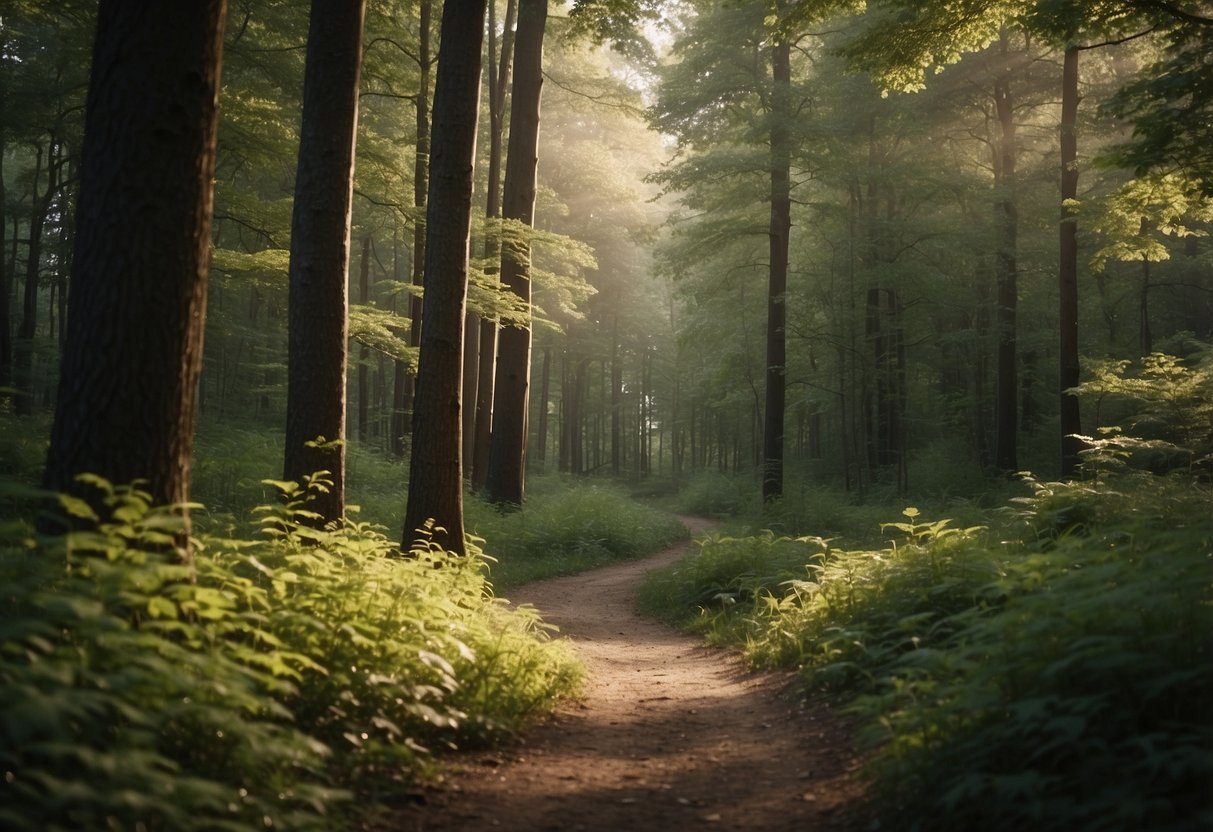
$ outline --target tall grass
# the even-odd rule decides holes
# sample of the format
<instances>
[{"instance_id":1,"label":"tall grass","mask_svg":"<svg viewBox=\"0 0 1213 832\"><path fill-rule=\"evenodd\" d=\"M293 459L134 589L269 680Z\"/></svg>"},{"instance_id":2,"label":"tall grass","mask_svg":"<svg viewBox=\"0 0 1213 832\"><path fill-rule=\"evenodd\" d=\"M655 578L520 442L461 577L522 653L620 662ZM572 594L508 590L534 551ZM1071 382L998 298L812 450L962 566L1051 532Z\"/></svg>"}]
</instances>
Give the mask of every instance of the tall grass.
<instances>
[{"instance_id":1,"label":"tall grass","mask_svg":"<svg viewBox=\"0 0 1213 832\"><path fill-rule=\"evenodd\" d=\"M498 590L553 575L572 574L616 561L648 555L688 535L685 526L667 513L632 501L621 488L610 484L587 482L554 475L530 480L527 502L521 510L502 511L477 497L466 501L466 531L482 539L485 551L495 560L489 573Z\"/></svg>"}]
</instances>

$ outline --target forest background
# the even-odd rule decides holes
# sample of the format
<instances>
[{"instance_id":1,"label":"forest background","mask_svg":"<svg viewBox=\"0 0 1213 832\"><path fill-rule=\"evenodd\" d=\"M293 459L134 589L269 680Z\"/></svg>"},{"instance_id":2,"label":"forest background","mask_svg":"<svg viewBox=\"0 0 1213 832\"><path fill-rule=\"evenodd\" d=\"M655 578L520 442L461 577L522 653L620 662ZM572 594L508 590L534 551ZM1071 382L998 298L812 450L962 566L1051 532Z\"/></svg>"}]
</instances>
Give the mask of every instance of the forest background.
<instances>
[{"instance_id":1,"label":"forest background","mask_svg":"<svg viewBox=\"0 0 1213 832\"><path fill-rule=\"evenodd\" d=\"M552 472L587 481L623 483L630 493L702 513L747 515L777 535L874 534L910 500L967 521L1058 478L1097 485L1122 468L1201 477L1212 445L1213 268L1205 238L1210 223L1209 16L1199 3L1037 2L721 4L639 5L600 3L553 9L540 26L542 115L531 209L510 213L508 152L523 63L513 66L514 23L539 4L491 8L481 96L462 359L460 423L425 417L463 447L453 480L488 499L469 503L467 529L503 561L495 575L525 574L543 533L488 506L524 503L526 478ZM434 90L442 54L437 4L369 2L358 42L357 120L346 259L340 266L339 332L303 324L303 341L321 357L341 355L336 431L310 430L291 439L290 376L311 362L292 357L290 297L307 65L311 60L308 9L288 3L234 2L227 8L214 179L213 246L197 403L197 439L186 490L198 534L246 535L250 510L263 505L270 538L291 546L331 532L354 552L382 526L411 543L416 524L403 521L407 482L420 454L412 441L422 334ZM94 3L7 4L0 14L0 425L0 465L17 483L42 483L70 316ZM460 673L435 649L408 682L420 722L452 729L463 700L426 717L423 706ZM496 346L526 333L516 369L516 438L497 449L506 411ZM138 505L138 517L163 495L89 484L93 509ZM319 520L359 516L369 524L318 531L310 508L347 491L360 514L329 503ZM29 541L29 493L13 485L13 541ZM1207 483L1163 510L1208 519ZM111 453L137 458L145 438L133 413ZM776 590L715 575L707 585L746 600ZM607 531L550 543L601 554ZM291 461L305 437L339 464ZM519 469L493 485L493 453ZM305 476L327 466L308 504ZM480 598L482 573L459 591ZM431 552L464 547L459 533ZM546 702L564 682L532 697Z\"/></svg>"}]
</instances>

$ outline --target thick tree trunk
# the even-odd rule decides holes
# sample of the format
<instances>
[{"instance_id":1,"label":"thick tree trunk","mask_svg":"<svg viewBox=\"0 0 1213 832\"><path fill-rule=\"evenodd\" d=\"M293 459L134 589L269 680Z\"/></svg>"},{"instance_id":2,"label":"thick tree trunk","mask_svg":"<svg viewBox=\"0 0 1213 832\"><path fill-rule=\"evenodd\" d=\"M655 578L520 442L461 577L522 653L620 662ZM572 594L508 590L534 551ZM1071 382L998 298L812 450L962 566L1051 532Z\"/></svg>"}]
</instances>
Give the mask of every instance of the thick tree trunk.
<instances>
[{"instance_id":1,"label":"thick tree trunk","mask_svg":"<svg viewBox=\"0 0 1213 832\"><path fill-rule=\"evenodd\" d=\"M532 226L535 200L542 71L543 41L547 17L548 0L520 0L514 56L514 82L503 200L503 217ZM494 391L493 422L489 466L485 489L488 499L497 504L521 505L525 495L528 401L531 353L531 328L527 326L501 327L498 338L498 354ZM524 244L503 246L501 265L501 282L526 305L530 304L530 246Z\"/></svg>"},{"instance_id":2,"label":"thick tree trunk","mask_svg":"<svg viewBox=\"0 0 1213 832\"><path fill-rule=\"evenodd\" d=\"M313 0L310 17L299 152L296 177L289 276L288 373L284 479L297 481L318 471L327 471L333 484L327 492L318 494L309 508L320 516L313 521L319 526L342 518L345 506L346 379L348 346L348 271L350 255L350 231L362 37L365 0Z\"/></svg>"},{"instance_id":3,"label":"thick tree trunk","mask_svg":"<svg viewBox=\"0 0 1213 832\"><path fill-rule=\"evenodd\" d=\"M425 267L424 317L414 410L408 498L403 536L404 549L411 548L419 530L432 520L432 541L457 554L465 554L462 479L462 329L465 319L476 135L479 110L481 60L487 0L447 0L443 9L440 37L442 49L438 65L434 98Z\"/></svg>"},{"instance_id":4,"label":"thick tree trunk","mask_svg":"<svg viewBox=\"0 0 1213 832\"><path fill-rule=\"evenodd\" d=\"M786 300L790 226L790 137L788 127L790 116L790 43L781 39L773 46L773 108L770 135L771 180L769 247L769 271L766 364L766 383L763 434L763 501L767 502L780 498L783 492L783 456L786 385Z\"/></svg>"},{"instance_id":5,"label":"thick tree trunk","mask_svg":"<svg viewBox=\"0 0 1213 832\"><path fill-rule=\"evenodd\" d=\"M1008 78L1000 78L995 85L994 97L1001 134L997 149L995 214L997 294L996 324L997 336L997 356L995 465L1009 474L1017 470L1018 409L1017 404L1017 248L1018 222L1015 186L1017 153L1012 94Z\"/></svg>"},{"instance_id":6,"label":"thick tree trunk","mask_svg":"<svg viewBox=\"0 0 1213 832\"><path fill-rule=\"evenodd\" d=\"M157 3L102 0L99 11L85 121L68 331L45 475L47 488L77 493L97 503L97 491L74 480L86 471L120 484L141 478L155 501L183 505L189 500L189 478L197 384L201 365L211 246L211 224L219 79L225 0L178 2L167 16Z\"/></svg>"},{"instance_id":7,"label":"thick tree trunk","mask_svg":"<svg viewBox=\"0 0 1213 832\"><path fill-rule=\"evenodd\" d=\"M1076 122L1079 103L1079 49L1070 45L1065 51L1062 82L1061 147L1061 172L1060 176L1061 204L1059 275L1059 377L1061 476L1071 477L1077 468L1082 442L1075 437L1081 430L1078 396L1065 392L1079 385L1080 375L1078 335L1077 222L1074 201L1077 197L1078 176Z\"/></svg>"}]
</instances>

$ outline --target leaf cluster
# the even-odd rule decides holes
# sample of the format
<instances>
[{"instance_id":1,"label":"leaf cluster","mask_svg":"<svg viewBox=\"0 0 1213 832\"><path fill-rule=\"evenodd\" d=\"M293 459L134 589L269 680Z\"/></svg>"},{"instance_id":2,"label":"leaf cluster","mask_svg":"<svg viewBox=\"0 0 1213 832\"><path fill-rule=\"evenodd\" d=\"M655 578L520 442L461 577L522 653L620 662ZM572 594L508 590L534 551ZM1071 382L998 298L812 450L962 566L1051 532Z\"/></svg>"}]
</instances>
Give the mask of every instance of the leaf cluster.
<instances>
[{"instance_id":1,"label":"leaf cluster","mask_svg":"<svg viewBox=\"0 0 1213 832\"><path fill-rule=\"evenodd\" d=\"M102 493L107 515L97 518L83 502L68 503L83 525L65 538L36 543L9 529L0 551L5 600L0 626L0 692L7 706L0 717L1 825L14 830L60 828L237 829L267 828L319 829L340 827L351 811L350 797L382 798L424 773L433 750L491 742L575 686L577 665L531 611L511 611L491 596L478 553L459 558L423 542L403 557L379 530L351 521L322 530L309 528L309 495L328 486L323 474L302 483L271 482L284 500L260 509L262 536L248 540L204 535L193 541L194 561L183 561L175 546L182 529L177 511L152 506L141 489L89 479Z\"/></svg>"},{"instance_id":2,"label":"leaf cluster","mask_svg":"<svg viewBox=\"0 0 1213 832\"><path fill-rule=\"evenodd\" d=\"M1211 820L1205 787L1213 770L1208 751L1213 736L1206 705L1213 693L1209 635L1213 630L1213 593L1208 568L1213 536L1208 489L1185 478L1162 478L1137 474L1097 484L1034 483L1035 496L1017 500L987 529L923 520L914 508L882 529L896 534L888 547L848 551L822 539L758 536L706 539L698 552L651 580L644 591L650 607L700 609L694 625L719 642L742 646L752 662L797 667L809 686L845 697L876 747L873 766L881 807L898 828L1201 829Z\"/></svg>"}]
</instances>

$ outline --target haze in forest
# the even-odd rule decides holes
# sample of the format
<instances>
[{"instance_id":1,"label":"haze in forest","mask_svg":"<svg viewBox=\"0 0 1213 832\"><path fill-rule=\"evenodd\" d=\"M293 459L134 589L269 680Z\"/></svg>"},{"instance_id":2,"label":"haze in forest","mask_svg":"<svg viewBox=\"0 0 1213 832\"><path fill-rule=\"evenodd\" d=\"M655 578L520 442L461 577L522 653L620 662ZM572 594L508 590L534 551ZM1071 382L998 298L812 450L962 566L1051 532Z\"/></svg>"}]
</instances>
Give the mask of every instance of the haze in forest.
<instances>
[{"instance_id":1,"label":"haze in forest","mask_svg":"<svg viewBox=\"0 0 1213 832\"><path fill-rule=\"evenodd\" d=\"M640 587L641 608L766 668L788 669L846 752L869 760L870 791L847 769L831 803L848 824L907 817L916 828L1139 828L1207 828L1209 657L1210 461L1213 457L1213 157L1210 153L1213 13L1198 0L774 0L571 0L189 0L167 15L115 0L7 1L0 5L0 584L5 587L0 656L0 826L7 828L371 828L432 777L444 753L508 742L593 679L538 612L497 597L527 582L664 551L692 526L704 530L687 556Z\"/></svg>"}]
</instances>

